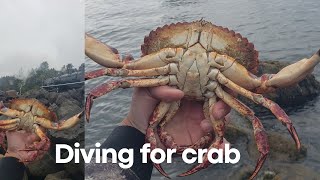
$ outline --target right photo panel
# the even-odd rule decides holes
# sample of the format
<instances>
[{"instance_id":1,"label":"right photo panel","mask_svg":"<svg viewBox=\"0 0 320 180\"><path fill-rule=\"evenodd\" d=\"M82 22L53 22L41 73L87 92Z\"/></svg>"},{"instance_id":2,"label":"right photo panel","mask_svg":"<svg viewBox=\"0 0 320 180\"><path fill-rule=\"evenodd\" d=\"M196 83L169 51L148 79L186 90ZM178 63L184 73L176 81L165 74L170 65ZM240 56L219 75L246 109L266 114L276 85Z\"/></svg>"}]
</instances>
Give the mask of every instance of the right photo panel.
<instances>
[{"instance_id":1,"label":"right photo panel","mask_svg":"<svg viewBox=\"0 0 320 180\"><path fill-rule=\"evenodd\" d=\"M319 119L320 107L320 72L318 63L320 62L320 43L319 2L314 0L290 2L286 1L250 2L242 0L236 2L229 0L224 1L190 0L186 1L174 0L85 1L85 118L87 122L85 126L85 147L91 162L84 155L85 169L85 179L138 179L142 180L175 179L231 180L254 179L320 179L320 142L317 137L320 127Z\"/></svg>"}]
</instances>

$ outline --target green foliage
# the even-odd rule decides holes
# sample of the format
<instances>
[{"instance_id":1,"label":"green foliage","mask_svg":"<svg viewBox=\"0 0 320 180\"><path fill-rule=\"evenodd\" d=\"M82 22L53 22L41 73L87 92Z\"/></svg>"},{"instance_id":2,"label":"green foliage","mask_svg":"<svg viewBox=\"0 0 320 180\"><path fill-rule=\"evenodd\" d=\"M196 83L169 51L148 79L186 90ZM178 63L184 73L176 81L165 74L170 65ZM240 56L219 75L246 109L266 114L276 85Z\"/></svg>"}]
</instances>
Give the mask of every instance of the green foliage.
<instances>
[{"instance_id":1,"label":"green foliage","mask_svg":"<svg viewBox=\"0 0 320 180\"><path fill-rule=\"evenodd\" d=\"M20 85L22 82L22 80L17 78L13 76L5 76L1 78L0 79L0 90L2 91L15 90L19 90Z\"/></svg>"},{"instance_id":2,"label":"green foliage","mask_svg":"<svg viewBox=\"0 0 320 180\"><path fill-rule=\"evenodd\" d=\"M33 89L37 89L42 86L45 80L59 75L59 72L53 68L50 68L48 62L45 61L40 64L39 67L31 70L26 80L25 79L25 84L22 89L23 92L29 90Z\"/></svg>"},{"instance_id":3,"label":"green foliage","mask_svg":"<svg viewBox=\"0 0 320 180\"><path fill-rule=\"evenodd\" d=\"M36 89L40 88L44 83L45 80L50 78L59 76L65 74L70 74L74 72L78 71L72 64L68 64L63 66L60 71L57 70L53 68L50 68L49 63L45 61L40 64L37 68L31 69L31 70L28 74L27 78L23 81L19 74L15 76L9 76L1 77L0 80L0 90L3 91L11 90L15 90L19 92L25 92L29 90ZM80 66L80 67L84 67L84 64Z\"/></svg>"}]
</instances>

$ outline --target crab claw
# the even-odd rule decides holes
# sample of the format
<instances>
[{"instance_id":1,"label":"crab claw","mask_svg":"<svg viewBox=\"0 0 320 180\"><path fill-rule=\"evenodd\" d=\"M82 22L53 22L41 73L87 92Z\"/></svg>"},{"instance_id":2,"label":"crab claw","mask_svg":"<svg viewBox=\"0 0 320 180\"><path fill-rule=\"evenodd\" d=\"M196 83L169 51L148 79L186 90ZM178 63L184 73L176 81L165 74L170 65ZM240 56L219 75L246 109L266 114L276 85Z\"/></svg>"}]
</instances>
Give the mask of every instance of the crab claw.
<instances>
[{"instance_id":1,"label":"crab claw","mask_svg":"<svg viewBox=\"0 0 320 180\"><path fill-rule=\"evenodd\" d=\"M159 164L154 163L154 167L164 176L169 179L171 179L168 174L164 171L161 165Z\"/></svg>"},{"instance_id":2,"label":"crab claw","mask_svg":"<svg viewBox=\"0 0 320 180\"><path fill-rule=\"evenodd\" d=\"M120 57L118 52L116 49L104 44L96 39L86 34L85 39L85 54L91 59L97 63L105 67L121 68L124 64L120 59Z\"/></svg>"}]
</instances>

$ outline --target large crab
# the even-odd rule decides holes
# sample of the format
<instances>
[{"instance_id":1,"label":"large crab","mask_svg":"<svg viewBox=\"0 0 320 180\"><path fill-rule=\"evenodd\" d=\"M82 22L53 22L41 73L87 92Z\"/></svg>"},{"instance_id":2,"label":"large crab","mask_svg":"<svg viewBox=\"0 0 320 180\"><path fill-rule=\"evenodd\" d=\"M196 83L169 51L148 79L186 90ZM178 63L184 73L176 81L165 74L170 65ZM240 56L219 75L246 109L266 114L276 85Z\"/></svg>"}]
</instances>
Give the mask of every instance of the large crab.
<instances>
[{"instance_id":1,"label":"large crab","mask_svg":"<svg viewBox=\"0 0 320 180\"><path fill-rule=\"evenodd\" d=\"M81 118L83 113L77 114L70 118L66 120L62 120L58 121L56 115L45 106L36 99L15 99L10 102L10 108L5 107L1 101L0 104L0 115L4 115L11 118L6 120L0 120L0 147L5 147L5 132L8 131L20 130L22 129L28 132L32 132L36 134L40 138L40 142L34 142L34 144L29 147L26 147L26 149L20 149L23 150L32 151L31 155L26 159L21 159L21 161L27 161L25 162L34 161L38 156L40 151L48 151L50 147L50 141L46 134L46 129L61 130L67 129L73 127L78 123Z\"/></svg>"},{"instance_id":2,"label":"large crab","mask_svg":"<svg viewBox=\"0 0 320 180\"><path fill-rule=\"evenodd\" d=\"M85 51L87 56L97 63L105 67L85 74L85 78L90 79L102 76L143 77L135 79L122 79L104 83L90 91L86 99L86 116L88 121L90 115L90 111L94 99L104 95L109 92L118 88L143 87L150 87L166 85L175 87L183 91L186 98L196 101L203 101L204 115L211 120L214 131L214 140L207 136L203 137L195 144L189 147L199 148L210 142L208 149L217 148L222 144L225 132L225 119L215 119L208 113L219 98L249 120L252 124L254 135L260 156L250 179L254 178L262 167L269 151L269 146L266 133L262 124L251 109L225 91L224 87L228 88L241 95L269 109L288 130L295 142L298 150L301 146L296 130L285 112L274 102L262 96L261 94L271 92L278 88L294 85L306 77L320 61L320 50L309 59L305 58L284 68L276 74L265 74L260 77L255 76L258 64L258 52L254 49L254 45L245 38L231 30L201 20L194 22L188 22L166 25L153 31L144 39L144 43L141 47L142 57L133 61L121 60L117 50L102 43L86 34ZM163 144L169 148L185 149L176 145L169 134L165 132L163 127L169 122L178 110L180 101L171 103L160 102L155 109L146 132L146 141L151 144L151 149L156 148L157 140L154 136L157 132ZM188 171L178 176L186 176L205 168L210 164L206 153L203 163L199 164ZM154 164L161 174L168 177L159 164Z\"/></svg>"}]
</instances>

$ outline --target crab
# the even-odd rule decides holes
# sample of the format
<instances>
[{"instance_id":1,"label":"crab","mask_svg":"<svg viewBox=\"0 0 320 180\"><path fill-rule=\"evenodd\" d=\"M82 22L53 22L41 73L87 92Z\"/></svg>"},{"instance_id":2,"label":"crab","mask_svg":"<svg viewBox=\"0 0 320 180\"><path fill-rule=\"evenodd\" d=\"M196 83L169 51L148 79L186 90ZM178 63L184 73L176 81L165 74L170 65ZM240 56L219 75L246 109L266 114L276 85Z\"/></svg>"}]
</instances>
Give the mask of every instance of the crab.
<instances>
[{"instance_id":1,"label":"crab","mask_svg":"<svg viewBox=\"0 0 320 180\"><path fill-rule=\"evenodd\" d=\"M48 151L50 147L50 140L46 134L46 129L61 130L68 129L76 125L80 120L83 114L83 113L77 114L67 120L63 120L57 121L57 116L44 105L36 99L15 99L10 102L10 109L4 106L3 102L0 102L0 115L4 115L13 119L0 120L0 147L6 148L5 143L5 132L8 131L24 130L28 132L32 132L36 134L40 139L40 141L34 142L32 145L20 150L28 151L32 152L30 156L26 159L21 159L21 161L26 162L31 162L37 159L40 151Z\"/></svg>"},{"instance_id":2,"label":"crab","mask_svg":"<svg viewBox=\"0 0 320 180\"><path fill-rule=\"evenodd\" d=\"M301 146L299 138L291 120L278 104L266 98L261 94L275 91L276 89L295 85L311 73L320 60L320 50L311 57L303 59L282 69L276 74L265 74L260 77L253 75L257 72L258 62L258 53L248 39L233 31L203 20L192 22L186 22L166 25L150 32L144 39L144 43L141 47L142 55L139 59L131 61L127 58L121 59L117 50L101 42L89 35L85 36L85 53L91 59L104 67L85 74L85 80L106 76L139 77L134 79L130 78L107 82L94 88L87 94L85 107L87 121L90 117L90 111L94 100L118 88L143 87L151 87L167 85L183 90L186 99L203 102L204 115L211 120L213 131L213 139L208 134L189 147L195 148L208 147L208 151L213 148L219 148L223 141L226 127L224 119L214 119L209 113L219 98L251 122L256 143L260 155L250 179L254 178L262 167L269 152L269 146L266 132L260 120L250 108L228 93L223 88L228 88L237 93L270 110L275 116L287 129L294 140L298 151ZM155 109L150 119L146 134L146 142L151 143L151 150L157 147L156 133L160 137L160 141L168 148L186 149L177 145L172 137L164 129L165 125L170 121L179 108L180 101L174 102L160 102ZM211 164L206 153L203 158L203 163L199 164L179 176L187 176L207 167ZM169 177L158 163L153 164L162 175Z\"/></svg>"}]
</instances>

